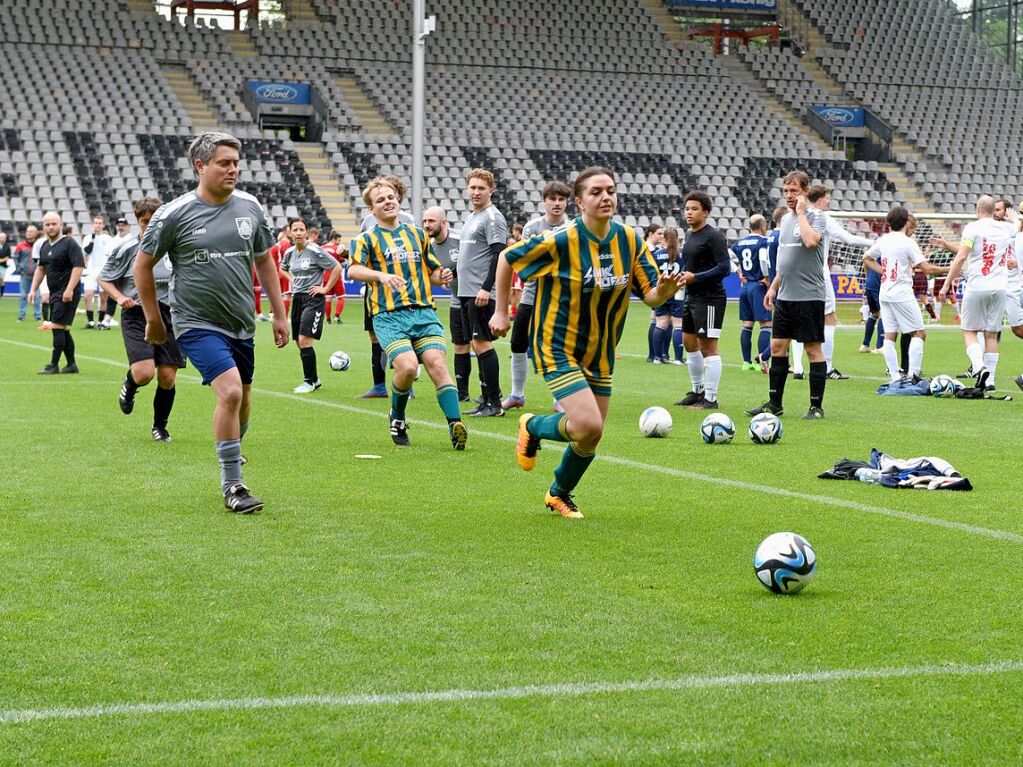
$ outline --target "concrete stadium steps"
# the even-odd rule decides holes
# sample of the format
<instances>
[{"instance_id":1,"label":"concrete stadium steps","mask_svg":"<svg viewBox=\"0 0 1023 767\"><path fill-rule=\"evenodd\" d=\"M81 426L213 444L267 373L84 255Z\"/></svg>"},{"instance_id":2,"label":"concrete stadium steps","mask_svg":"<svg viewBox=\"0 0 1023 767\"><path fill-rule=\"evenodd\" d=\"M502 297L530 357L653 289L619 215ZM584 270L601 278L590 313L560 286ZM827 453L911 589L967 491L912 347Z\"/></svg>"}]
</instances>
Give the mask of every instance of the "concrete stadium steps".
<instances>
[{"instance_id":1,"label":"concrete stadium steps","mask_svg":"<svg viewBox=\"0 0 1023 767\"><path fill-rule=\"evenodd\" d=\"M395 135L397 131L377 108L361 85L353 75L345 73L336 73L333 78L341 93L362 126L362 133L375 137L383 137Z\"/></svg>"},{"instance_id":2,"label":"concrete stadium steps","mask_svg":"<svg viewBox=\"0 0 1023 767\"><path fill-rule=\"evenodd\" d=\"M313 187L332 223L334 229L340 232L346 243L358 234L359 224L358 211L353 208L347 194L341 190L338 179L335 175L328 158L324 152L322 145L314 143L301 143L295 142L294 148L298 155ZM320 241L326 241L326 235Z\"/></svg>"},{"instance_id":3,"label":"concrete stadium steps","mask_svg":"<svg viewBox=\"0 0 1023 767\"><path fill-rule=\"evenodd\" d=\"M936 212L925 194L917 188L910 178L906 176L902 168L898 165L891 163L878 163L878 167L896 187L897 195L903 200L904 204L914 212L923 214Z\"/></svg>"},{"instance_id":4,"label":"concrete stadium steps","mask_svg":"<svg viewBox=\"0 0 1023 767\"><path fill-rule=\"evenodd\" d=\"M789 31L805 50L810 51L826 49L834 46L827 38L823 31L819 29L808 15L792 0L778 0L777 7L777 15L779 23Z\"/></svg>"},{"instance_id":5,"label":"concrete stadium steps","mask_svg":"<svg viewBox=\"0 0 1023 767\"><path fill-rule=\"evenodd\" d=\"M253 58L258 56L258 52L248 31L242 30L231 30L223 32L232 52L237 56L244 58Z\"/></svg>"},{"instance_id":6,"label":"concrete stadium steps","mask_svg":"<svg viewBox=\"0 0 1023 767\"><path fill-rule=\"evenodd\" d=\"M164 63L161 67L162 74L170 87L180 102L185 112L191 121L195 130L204 129L215 129L222 125L223 121L216 114L212 107L202 95L196 84L185 67Z\"/></svg>"},{"instance_id":7,"label":"concrete stadium steps","mask_svg":"<svg viewBox=\"0 0 1023 767\"><path fill-rule=\"evenodd\" d=\"M673 14L662 0L641 0L641 2L666 38L673 43L676 48L682 48L688 45L689 41Z\"/></svg>"},{"instance_id":8,"label":"concrete stadium steps","mask_svg":"<svg viewBox=\"0 0 1023 767\"><path fill-rule=\"evenodd\" d=\"M155 13L155 8L154 3L150 0L121 0L122 4L129 13L150 15Z\"/></svg>"},{"instance_id":9,"label":"concrete stadium steps","mask_svg":"<svg viewBox=\"0 0 1023 767\"><path fill-rule=\"evenodd\" d=\"M281 5L286 19L289 24L316 24L325 20L320 18L308 0L283 0Z\"/></svg>"}]
</instances>

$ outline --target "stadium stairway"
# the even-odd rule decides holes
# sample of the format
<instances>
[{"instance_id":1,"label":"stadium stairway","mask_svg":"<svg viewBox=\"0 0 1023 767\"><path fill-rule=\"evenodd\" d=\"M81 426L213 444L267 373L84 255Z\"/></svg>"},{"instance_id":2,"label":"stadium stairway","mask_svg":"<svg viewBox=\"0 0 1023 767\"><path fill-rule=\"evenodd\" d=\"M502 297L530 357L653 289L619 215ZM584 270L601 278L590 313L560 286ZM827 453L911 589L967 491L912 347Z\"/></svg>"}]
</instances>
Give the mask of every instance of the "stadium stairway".
<instances>
[{"instance_id":1,"label":"stadium stairway","mask_svg":"<svg viewBox=\"0 0 1023 767\"><path fill-rule=\"evenodd\" d=\"M641 0L641 2L666 38L672 42L677 49L685 48L689 41L679 24L663 0Z\"/></svg>"},{"instance_id":2,"label":"stadium stairway","mask_svg":"<svg viewBox=\"0 0 1023 767\"><path fill-rule=\"evenodd\" d=\"M314 189L329 217L335 230L339 231L346 243L356 236L359 231L358 212L353 209L347 194L340 189L339 181L335 174L321 144L295 142L294 147ZM326 242L326 233L322 233L321 242Z\"/></svg>"},{"instance_id":3,"label":"stadium stairway","mask_svg":"<svg viewBox=\"0 0 1023 767\"><path fill-rule=\"evenodd\" d=\"M390 136L396 133L394 128L377 108L353 75L345 73L336 73L334 77L334 81L362 127L362 132L371 136L378 137Z\"/></svg>"},{"instance_id":4,"label":"stadium stairway","mask_svg":"<svg viewBox=\"0 0 1023 767\"><path fill-rule=\"evenodd\" d=\"M282 3L282 9L289 24L304 24L315 25L321 21L315 10L307 0L284 0Z\"/></svg>"},{"instance_id":5,"label":"stadium stairway","mask_svg":"<svg viewBox=\"0 0 1023 767\"><path fill-rule=\"evenodd\" d=\"M898 197L915 213L934 213L933 205L922 191L917 188L910 178L906 176L902 168L898 165L891 163L879 163L878 168L887 175L888 180L895 184Z\"/></svg>"},{"instance_id":6,"label":"stadium stairway","mask_svg":"<svg viewBox=\"0 0 1023 767\"><path fill-rule=\"evenodd\" d=\"M237 56L245 58L254 58L259 55L257 50L248 31L240 30L229 30L224 33L227 41L232 52Z\"/></svg>"},{"instance_id":7,"label":"stadium stairway","mask_svg":"<svg viewBox=\"0 0 1023 767\"><path fill-rule=\"evenodd\" d=\"M791 36L797 40L805 51L823 50L835 46L830 42L822 31L818 29L809 16L792 0L777 0L777 14L780 25L788 30Z\"/></svg>"},{"instance_id":8,"label":"stadium stairway","mask_svg":"<svg viewBox=\"0 0 1023 767\"><path fill-rule=\"evenodd\" d=\"M224 122L219 119L204 98L187 70L182 66L165 63L161 65L162 74L184 109L185 113L192 122L194 129L216 129Z\"/></svg>"},{"instance_id":9,"label":"stadium stairway","mask_svg":"<svg viewBox=\"0 0 1023 767\"><path fill-rule=\"evenodd\" d=\"M154 13L154 4L149 0L122 0L122 3L129 12L131 13L148 15Z\"/></svg>"}]
</instances>

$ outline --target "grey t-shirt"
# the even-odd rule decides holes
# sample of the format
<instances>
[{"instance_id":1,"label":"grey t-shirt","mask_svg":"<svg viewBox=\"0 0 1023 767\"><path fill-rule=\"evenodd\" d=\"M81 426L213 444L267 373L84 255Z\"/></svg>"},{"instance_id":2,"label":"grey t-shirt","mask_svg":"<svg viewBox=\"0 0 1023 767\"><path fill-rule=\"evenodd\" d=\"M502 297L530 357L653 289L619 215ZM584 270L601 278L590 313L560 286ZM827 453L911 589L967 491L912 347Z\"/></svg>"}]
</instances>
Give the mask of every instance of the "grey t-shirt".
<instances>
[{"instance_id":1,"label":"grey t-shirt","mask_svg":"<svg viewBox=\"0 0 1023 767\"><path fill-rule=\"evenodd\" d=\"M522 237L523 241L534 236L550 232L563 226L568 222L568 218L564 217L559 223L552 223L547 220L546 216L540 216L530 220L523 228ZM519 303L523 305L528 305L532 306L534 304L537 287L537 282L533 280L525 282L522 292Z\"/></svg>"},{"instance_id":2,"label":"grey t-shirt","mask_svg":"<svg viewBox=\"0 0 1023 767\"><path fill-rule=\"evenodd\" d=\"M826 261L826 245L823 236L815 248L809 248L804 245L801 235L797 215L790 211L783 218L780 224L777 271L780 281L777 299L789 301L826 301L826 293L824 265ZM811 227L823 235L826 225L824 213L811 208L807 210L806 215Z\"/></svg>"},{"instance_id":3,"label":"grey t-shirt","mask_svg":"<svg viewBox=\"0 0 1023 767\"><path fill-rule=\"evenodd\" d=\"M325 272L329 272L340 263L314 243L307 243L304 249L300 252L295 245L287 250L281 262L281 270L292 274L294 279L291 285L291 293L305 293L310 288L323 284L323 276Z\"/></svg>"},{"instance_id":4,"label":"grey t-shirt","mask_svg":"<svg viewBox=\"0 0 1023 767\"><path fill-rule=\"evenodd\" d=\"M482 211L470 213L462 225L460 247L458 259L458 297L463 298L474 298L481 289L491 267L491 244L498 243L503 247L507 244L508 231L505 216L492 204Z\"/></svg>"},{"instance_id":5,"label":"grey t-shirt","mask_svg":"<svg viewBox=\"0 0 1023 767\"><path fill-rule=\"evenodd\" d=\"M456 272L460 245L460 235L449 229L446 239L442 242L430 240L430 248L442 267ZM457 273L448 287L451 293L450 307L455 309L459 308Z\"/></svg>"},{"instance_id":6,"label":"grey t-shirt","mask_svg":"<svg viewBox=\"0 0 1023 767\"><path fill-rule=\"evenodd\" d=\"M360 227L359 234L363 233L372 229L378 225L378 221L372 213L367 213L362 220ZM398 219L399 223L405 223L414 226L415 220L411 213L404 210L399 210L398 215Z\"/></svg>"},{"instance_id":7,"label":"grey t-shirt","mask_svg":"<svg viewBox=\"0 0 1023 767\"><path fill-rule=\"evenodd\" d=\"M139 298L133 275L133 270L140 244L138 237L133 236L116 247L108 256L97 279L113 283L123 295L138 302ZM154 265L154 277L158 301L169 305L169 294L170 282L173 275L169 258L165 256Z\"/></svg>"},{"instance_id":8,"label":"grey t-shirt","mask_svg":"<svg viewBox=\"0 0 1023 767\"><path fill-rule=\"evenodd\" d=\"M193 329L212 330L237 339L251 338L255 332L255 311L253 285L254 258L265 253L274 243L261 204L251 195L236 189L224 205L209 205L190 192L162 206L154 215L142 239L140 250L149 253L155 258L169 257L174 272L170 287L170 300L175 333L178 337Z\"/></svg>"}]
</instances>

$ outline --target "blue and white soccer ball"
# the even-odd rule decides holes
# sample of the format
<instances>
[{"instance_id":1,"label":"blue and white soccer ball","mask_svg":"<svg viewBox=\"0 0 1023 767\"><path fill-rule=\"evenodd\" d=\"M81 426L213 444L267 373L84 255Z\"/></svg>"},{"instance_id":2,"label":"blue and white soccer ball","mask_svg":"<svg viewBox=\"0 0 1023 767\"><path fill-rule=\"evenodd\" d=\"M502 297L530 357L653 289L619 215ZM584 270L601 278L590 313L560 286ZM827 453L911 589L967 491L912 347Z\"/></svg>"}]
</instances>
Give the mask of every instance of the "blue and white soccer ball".
<instances>
[{"instance_id":1,"label":"blue and white soccer ball","mask_svg":"<svg viewBox=\"0 0 1023 767\"><path fill-rule=\"evenodd\" d=\"M351 363L351 360L348 354L342 351L337 351L330 355L328 363L330 368L335 371L344 371L348 369Z\"/></svg>"},{"instance_id":2,"label":"blue and white soccer ball","mask_svg":"<svg viewBox=\"0 0 1023 767\"><path fill-rule=\"evenodd\" d=\"M639 419L639 427L641 432L645 437L656 438L666 437L670 434L673 424L671 414L663 407L654 406L648 408L643 411Z\"/></svg>"},{"instance_id":3,"label":"blue and white soccer ball","mask_svg":"<svg viewBox=\"0 0 1023 767\"><path fill-rule=\"evenodd\" d=\"M814 578L817 568L817 557L810 543L800 535L790 532L778 532L767 537L756 550L753 561L755 573L760 583L775 594L795 594L804 589Z\"/></svg>"},{"instance_id":4,"label":"blue and white soccer ball","mask_svg":"<svg viewBox=\"0 0 1023 767\"><path fill-rule=\"evenodd\" d=\"M749 435L752 441L757 444L772 444L777 442L781 439L783 431L781 420L776 415L769 413L762 413L753 417L749 425Z\"/></svg>"},{"instance_id":5,"label":"blue and white soccer ball","mask_svg":"<svg viewBox=\"0 0 1023 767\"><path fill-rule=\"evenodd\" d=\"M934 377L930 383L930 391L933 397L949 398L954 397L956 391L964 388L964 385L958 380L947 375L942 374Z\"/></svg>"},{"instance_id":6,"label":"blue and white soccer ball","mask_svg":"<svg viewBox=\"0 0 1023 767\"><path fill-rule=\"evenodd\" d=\"M701 425L700 431L704 442L708 444L727 444L733 439L735 432L735 426L731 419L724 413L712 413L705 418Z\"/></svg>"}]
</instances>

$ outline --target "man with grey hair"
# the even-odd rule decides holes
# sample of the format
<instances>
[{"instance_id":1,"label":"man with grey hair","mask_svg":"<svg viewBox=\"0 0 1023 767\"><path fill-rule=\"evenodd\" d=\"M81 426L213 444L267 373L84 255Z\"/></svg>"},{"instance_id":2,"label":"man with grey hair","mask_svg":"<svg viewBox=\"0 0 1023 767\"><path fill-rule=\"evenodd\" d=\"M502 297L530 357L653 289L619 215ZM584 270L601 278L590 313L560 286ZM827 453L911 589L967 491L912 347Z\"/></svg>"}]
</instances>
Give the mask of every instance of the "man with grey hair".
<instances>
[{"instance_id":1,"label":"man with grey hair","mask_svg":"<svg viewBox=\"0 0 1023 767\"><path fill-rule=\"evenodd\" d=\"M59 214L51 210L43 216L45 240L40 247L38 260L31 288L27 298L30 304L44 279L48 282L51 299L50 320L49 328L53 335L53 348L51 362L39 372L44 375L62 374L74 374L79 372L75 359L75 346L70 331L81 295L81 277L85 264L84 255L78 243L63 234L63 224ZM62 353L66 359L66 366L62 368L57 367Z\"/></svg>"},{"instance_id":2,"label":"man with grey hair","mask_svg":"<svg viewBox=\"0 0 1023 767\"><path fill-rule=\"evenodd\" d=\"M158 303L153 267L166 255L174 271L171 284L172 322L179 346L199 371L204 385L210 385L216 395L213 428L225 507L233 512L247 514L263 509L263 501L251 495L242 481L241 441L249 425L254 364L255 309L251 275L254 267L274 309L273 330L276 345L281 349L288 345L289 328L275 265L267 250L274 244L261 203L253 196L237 189L240 141L227 133L211 132L199 134L188 148L188 160L198 178L197 188L166 204L155 213L143 237L134 268L134 279L146 319L146 341L159 345L167 340L167 332Z\"/></svg>"},{"instance_id":3,"label":"man with grey hair","mask_svg":"<svg viewBox=\"0 0 1023 767\"><path fill-rule=\"evenodd\" d=\"M16 244L13 255L14 266L18 270L20 277L20 289L19 296L18 321L23 321L26 316L28 305L27 297L31 289L35 267L35 261L33 257L33 247L39 235L38 228L34 225L30 224L26 227L24 239ZM39 321L42 317L41 297L37 295L34 304L34 319Z\"/></svg>"},{"instance_id":4,"label":"man with grey hair","mask_svg":"<svg viewBox=\"0 0 1023 767\"><path fill-rule=\"evenodd\" d=\"M450 269L455 276L448 287L450 291L449 320L449 330L454 350L455 381L458 392L459 401L468 401L470 397L468 388L471 371L470 346L471 336L464 329L458 295L457 272L457 264L460 247L460 235L450 229L445 210L437 205L424 211L422 218L423 229L430 239L430 249L444 268Z\"/></svg>"}]
</instances>

